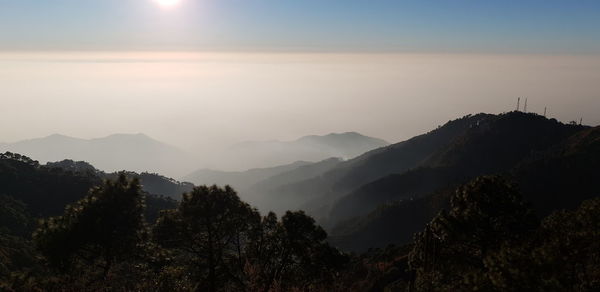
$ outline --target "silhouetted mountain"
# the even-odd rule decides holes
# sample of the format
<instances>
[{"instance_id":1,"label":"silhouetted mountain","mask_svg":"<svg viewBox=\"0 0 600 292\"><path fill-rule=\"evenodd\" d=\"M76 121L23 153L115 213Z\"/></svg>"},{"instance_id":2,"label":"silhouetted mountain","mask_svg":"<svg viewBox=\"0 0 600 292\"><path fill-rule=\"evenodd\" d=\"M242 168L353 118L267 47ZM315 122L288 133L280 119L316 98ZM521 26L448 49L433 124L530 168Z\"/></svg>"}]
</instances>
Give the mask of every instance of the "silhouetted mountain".
<instances>
[{"instance_id":1,"label":"silhouetted mountain","mask_svg":"<svg viewBox=\"0 0 600 292\"><path fill-rule=\"evenodd\" d=\"M600 196L600 174L597 170L600 165L600 126L591 129L584 129L544 151L532 152L513 168L500 172L515 181L523 194L524 199L531 202L539 216L544 216L556 210L566 208L575 208L584 200ZM451 185L420 198L406 198L383 204L365 216L349 219L333 228L332 242L345 249L354 250L363 250L373 247L381 247L391 243L399 244L409 242L414 232L420 231L440 210L448 206L450 197L454 191ZM389 187L402 187L399 185L392 185Z\"/></svg>"},{"instance_id":2,"label":"silhouetted mountain","mask_svg":"<svg viewBox=\"0 0 600 292\"><path fill-rule=\"evenodd\" d=\"M48 216L61 214L65 206L80 199L85 196L90 188L101 183L101 179L97 176L91 173L87 173L66 171L62 169L40 166L37 161L34 161L27 157L17 154L8 153L4 154L0 154L0 193L14 198L25 203L33 216Z\"/></svg>"},{"instance_id":3,"label":"silhouetted mountain","mask_svg":"<svg viewBox=\"0 0 600 292\"><path fill-rule=\"evenodd\" d=\"M174 179L155 173L150 173L146 172L138 173L128 171L130 172L125 172L129 178L139 178L143 191L153 195L168 197L174 199L180 199L183 193L191 191L194 186L192 183L184 182L180 182ZM97 169L92 165L86 162L69 160L64 160L57 162L50 162L45 165L45 167L54 168L59 168L66 171L84 173L97 176L102 179L116 179L119 173L106 173Z\"/></svg>"},{"instance_id":4,"label":"silhouetted mountain","mask_svg":"<svg viewBox=\"0 0 600 292\"><path fill-rule=\"evenodd\" d=\"M288 212L279 221L273 213L263 217L239 198L231 188L199 187L180 204L167 198L138 192L140 185L121 176L117 181L107 182L90 196L64 209L66 205L85 196L89 187L98 186L102 178L114 179L118 174L98 171L90 163L67 160L43 165L25 156L9 153L0 156L0 275L19 272L18 278L3 277L3 281L20 286L22 274L52 266L28 279L40 287L56 287L56 281L64 272L61 265L74 258L80 265L67 267L74 271L61 281L81 281L81 291L99 274L113 275L135 270L118 283L134 283L147 281L148 275L161 279L163 271L170 268L192 273L212 246L232 244L239 252L218 261L222 263L254 263L253 269L268 265L260 274L280 268L291 256L299 260L287 266L303 265L281 279L295 278L291 274L302 273L298 283L306 287L304 280L318 273L328 273L321 279L334 279L336 286L352 291L407 290L414 283L425 283L425 288L433 278L453 292L469 282L461 282L463 272L476 273L496 290L501 290L512 278L495 278L494 273L480 269L490 262L510 276L518 274L516 288L522 283L535 288L546 276L536 276L551 269L553 278L563 281L551 284L551 291L562 291L567 287L594 284L598 264L587 260L597 258L597 223L600 215L598 199L586 201L576 211L559 211L540 222L529 205L523 202L511 179L519 184L524 196L543 216L557 209L578 207L582 200L600 197L600 129L564 124L535 115L509 113L480 119L441 148L429 154L414 166L399 174L391 174L362 185L338 202L332 214L344 218L343 208L352 208L349 215L371 210L366 216L350 217L334 228L328 242L339 248L355 251L370 250L362 255L343 255L327 244L327 234L302 212ZM334 158L315 163L300 162L276 168L251 170L256 176L274 174L252 185L249 190L276 192L292 185L312 186L306 182L332 174L344 162ZM157 174L128 172L127 176L140 178L144 191L160 193L176 193L193 186ZM134 239L125 254L108 270L105 265L89 265L89 248L111 249L108 257L100 256L96 263L111 262L113 251L122 251L119 241ZM255 276L252 269L234 264L241 275ZM44 220L36 220L56 213L60 207L65 210L62 216ZM216 241L210 241L210 230L222 231ZM556 266L565 267L568 275L562 278L563 270L555 271ZM85 276L79 276L83 270L97 268ZM247 241L230 241L242 234ZM199 253L190 252L189 246L201 248ZM160 264L162 255L175 255ZM237 278L232 277L222 283L237 283ZM478 176L487 173L498 173L505 176ZM153 274L154 264L161 269L160 274ZM178 272L167 279L181 280ZM330 291L332 286L324 286L318 291ZM36 221L40 222L37 230L31 235ZM580 278L581 266L586 268L584 276ZM150 225L153 237L147 236ZM493 279L507 280L497 284ZM371 249L388 246L385 250ZM406 244L399 247L387 244Z\"/></svg>"},{"instance_id":5,"label":"silhouetted mountain","mask_svg":"<svg viewBox=\"0 0 600 292\"><path fill-rule=\"evenodd\" d=\"M600 196L600 148L600 127L595 127L577 133L564 142L544 153L535 154L510 172L521 188L525 198L532 202L539 215L546 215L559 208L576 208L582 200Z\"/></svg>"},{"instance_id":6,"label":"silhouetted mountain","mask_svg":"<svg viewBox=\"0 0 600 292\"><path fill-rule=\"evenodd\" d=\"M231 169L238 170L254 168L264 168L287 164L297 161L308 161L315 162L334 157L339 157L345 159L351 159L368 151L390 144L385 141L380 139L369 137L353 132L346 133L337 133L320 136L315 135L303 137L293 141L255 141L245 142L235 145L224 151L221 155L216 157L214 164L223 169Z\"/></svg>"},{"instance_id":7,"label":"silhouetted mountain","mask_svg":"<svg viewBox=\"0 0 600 292\"><path fill-rule=\"evenodd\" d=\"M390 244L405 244L410 242L413 238L414 233L422 231L427 223L441 210L449 207L449 200L455 188L447 188L425 197L392 202L381 205L367 215L348 219L336 225L330 232L331 235L330 240L334 245L343 250L354 251L364 251L370 248L384 247Z\"/></svg>"},{"instance_id":8,"label":"silhouetted mountain","mask_svg":"<svg viewBox=\"0 0 600 292\"><path fill-rule=\"evenodd\" d=\"M296 168L270 177L255 184L252 189L256 191L271 190L292 183L306 180L320 175L330 170L343 161L339 158L331 158L318 162L304 165Z\"/></svg>"},{"instance_id":9,"label":"silhouetted mountain","mask_svg":"<svg viewBox=\"0 0 600 292\"><path fill-rule=\"evenodd\" d=\"M189 192L194 188L194 184L187 182L180 182L174 179L166 177L160 174L144 172L140 173L130 172L126 172L128 177L135 177L139 179L143 190L148 193L154 195L168 197L176 200L180 200L183 193ZM109 179L115 179L118 175L118 173L112 173L104 176Z\"/></svg>"},{"instance_id":10,"label":"silhouetted mountain","mask_svg":"<svg viewBox=\"0 0 600 292\"><path fill-rule=\"evenodd\" d=\"M49 162L44 166L51 168L59 168L67 171L85 173L89 172L92 173L102 173L92 165L86 162L82 161L75 161L67 159L68 160L64 160L56 162Z\"/></svg>"},{"instance_id":11,"label":"silhouetted mountain","mask_svg":"<svg viewBox=\"0 0 600 292\"><path fill-rule=\"evenodd\" d=\"M418 168L403 173L390 175L367 184L340 199L333 207L330 215L333 220L341 220L355 216L365 215L381 204L392 201L421 196L432 192L440 188L463 183L477 176L507 171L524 159L536 152L543 151L559 143L585 127L562 124L555 120L550 120L538 115L514 112L506 114L479 118L462 133L454 137L449 145L432 153L429 157L418 164Z\"/></svg>"},{"instance_id":12,"label":"silhouetted mountain","mask_svg":"<svg viewBox=\"0 0 600 292\"><path fill-rule=\"evenodd\" d=\"M171 176L178 177L190 171L196 163L188 154L174 147L153 139L143 134L117 134L102 138L88 140L69 137L55 134L44 138L32 139L5 145L0 148L0 152L9 151L26 155L43 163L51 161L59 161L67 159L87 161L99 169L108 172L118 171L122 170L158 172Z\"/></svg>"},{"instance_id":13,"label":"silhouetted mountain","mask_svg":"<svg viewBox=\"0 0 600 292\"><path fill-rule=\"evenodd\" d=\"M73 203L87 195L90 188L100 185L103 179L109 178L117 174L106 174L97 170L89 164L84 162L64 161L43 165L23 155L11 153L0 154L0 195L8 196L24 203L32 216L37 217L55 216L62 213L66 205ZM139 176L141 180L145 179L149 184L143 189L148 193L146 199L148 207L146 217L150 221L156 219L160 210L175 207L175 201L167 198L157 191L167 189L166 183L159 184L154 181L156 177L164 178L164 181L170 180L154 174L140 175L129 173L133 176Z\"/></svg>"}]
</instances>

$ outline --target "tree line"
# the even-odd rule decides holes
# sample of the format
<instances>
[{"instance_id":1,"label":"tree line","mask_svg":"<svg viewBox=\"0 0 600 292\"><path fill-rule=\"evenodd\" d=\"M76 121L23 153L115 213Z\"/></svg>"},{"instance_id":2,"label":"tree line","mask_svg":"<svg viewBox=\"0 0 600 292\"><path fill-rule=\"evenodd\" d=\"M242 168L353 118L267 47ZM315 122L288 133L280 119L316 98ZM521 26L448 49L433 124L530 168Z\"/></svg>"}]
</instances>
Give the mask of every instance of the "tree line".
<instances>
[{"instance_id":1,"label":"tree line","mask_svg":"<svg viewBox=\"0 0 600 292\"><path fill-rule=\"evenodd\" d=\"M200 186L185 194L177 208L163 211L154 225L147 224L144 218L144 197L138 180L121 174L117 179L92 189L87 197L66 207L63 215L41 220L37 229L32 236L33 243L42 256L47 273L24 284L33 286L15 287L26 289L81 291L85 290L148 291L279 291L324 289L332 284L337 273L347 261L347 257L327 243L325 231L301 211L287 213L279 219L273 212L264 216L241 200L231 187Z\"/></svg>"},{"instance_id":2,"label":"tree line","mask_svg":"<svg viewBox=\"0 0 600 292\"><path fill-rule=\"evenodd\" d=\"M328 243L326 232L302 211L289 211L279 218L273 213L263 215L240 199L231 187L199 186L184 194L176 207L161 211L154 223L145 219L146 200L138 179L129 177L123 173L113 180L108 180L90 190L87 196L65 207L62 215L44 218L35 223L24 204L11 196L0 195L0 290L15 291L398 291L598 291L600 284L600 199L587 200L574 210L558 211L545 218L538 218L530 205L524 202L516 186L499 176L480 177L460 187L452 194L448 210L440 212L414 239L411 244L370 250L361 254L344 253Z\"/></svg>"}]
</instances>

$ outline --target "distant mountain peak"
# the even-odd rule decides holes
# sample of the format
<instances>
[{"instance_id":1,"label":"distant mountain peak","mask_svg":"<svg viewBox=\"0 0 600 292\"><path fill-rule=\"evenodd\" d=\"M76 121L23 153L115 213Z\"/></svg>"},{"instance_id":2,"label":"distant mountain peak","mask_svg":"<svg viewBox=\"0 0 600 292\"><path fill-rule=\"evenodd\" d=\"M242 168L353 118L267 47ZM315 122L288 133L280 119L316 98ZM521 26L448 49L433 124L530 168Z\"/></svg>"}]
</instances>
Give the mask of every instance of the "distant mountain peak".
<instances>
[{"instance_id":1,"label":"distant mountain peak","mask_svg":"<svg viewBox=\"0 0 600 292\"><path fill-rule=\"evenodd\" d=\"M222 169L237 170L244 170L252 168L263 168L289 164L295 161L304 161L317 162L332 157L339 157L343 159L350 159L369 151L389 145L389 143L383 140L366 136L356 132L344 132L342 133L331 133L323 135L310 135L301 137L295 140L287 141L248 141L234 145L223 152L220 157L215 157L215 161L213 164Z\"/></svg>"},{"instance_id":2,"label":"distant mountain peak","mask_svg":"<svg viewBox=\"0 0 600 292\"><path fill-rule=\"evenodd\" d=\"M149 136L143 133L116 133L104 137L98 138L95 139L100 139L119 138L135 138L155 140Z\"/></svg>"},{"instance_id":3,"label":"distant mountain peak","mask_svg":"<svg viewBox=\"0 0 600 292\"><path fill-rule=\"evenodd\" d=\"M49 140L84 140L82 139L73 137L57 133L55 133L48 136L40 138L30 139L33 140L44 140L42 139Z\"/></svg>"},{"instance_id":4,"label":"distant mountain peak","mask_svg":"<svg viewBox=\"0 0 600 292\"><path fill-rule=\"evenodd\" d=\"M340 138L347 138L366 139L382 141L388 144L390 144L388 142L378 138L375 138L364 135L354 131L349 131L351 132L331 133L323 135L309 135L298 138L296 141L300 141L310 139L319 139Z\"/></svg>"},{"instance_id":5,"label":"distant mountain peak","mask_svg":"<svg viewBox=\"0 0 600 292\"><path fill-rule=\"evenodd\" d=\"M44 138L73 138L62 134L56 133L49 135L46 137Z\"/></svg>"},{"instance_id":6,"label":"distant mountain peak","mask_svg":"<svg viewBox=\"0 0 600 292\"><path fill-rule=\"evenodd\" d=\"M119 133L111 134L107 136L100 137L87 139L88 138L82 138L70 136L58 133L56 133L43 137L24 140L22 141L37 140L73 140L90 141L107 139L116 138L133 138L151 140L156 140L147 135L143 133L131 133L133 134L125 133Z\"/></svg>"},{"instance_id":7,"label":"distant mountain peak","mask_svg":"<svg viewBox=\"0 0 600 292\"><path fill-rule=\"evenodd\" d=\"M149 136L143 133L117 133L110 135L108 137L114 136L118 136L135 137L141 137L150 138Z\"/></svg>"},{"instance_id":8,"label":"distant mountain peak","mask_svg":"<svg viewBox=\"0 0 600 292\"><path fill-rule=\"evenodd\" d=\"M331 133L325 136L353 136L368 137L360 133L353 131L348 131L350 132L333 133Z\"/></svg>"}]
</instances>

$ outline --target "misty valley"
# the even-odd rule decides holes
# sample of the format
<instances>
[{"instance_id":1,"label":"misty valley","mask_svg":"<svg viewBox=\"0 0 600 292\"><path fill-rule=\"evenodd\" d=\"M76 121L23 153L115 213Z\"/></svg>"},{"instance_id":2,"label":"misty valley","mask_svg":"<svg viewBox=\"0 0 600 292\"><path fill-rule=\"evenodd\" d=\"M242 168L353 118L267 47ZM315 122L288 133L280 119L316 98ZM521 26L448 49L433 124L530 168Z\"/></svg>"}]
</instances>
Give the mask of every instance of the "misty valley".
<instances>
[{"instance_id":1,"label":"misty valley","mask_svg":"<svg viewBox=\"0 0 600 292\"><path fill-rule=\"evenodd\" d=\"M244 142L231 147L216 156L226 159L220 167L239 170L193 169L201 161L186 152L142 134L130 135L119 134L99 139L85 140L59 135L0 145L0 255L0 288L9 291L538 291L596 291L600 286L600 171L600 128L557 121L538 114L516 111L500 114L476 114L454 119L428 132L396 144L352 132L299 138L291 141Z\"/></svg>"}]
</instances>

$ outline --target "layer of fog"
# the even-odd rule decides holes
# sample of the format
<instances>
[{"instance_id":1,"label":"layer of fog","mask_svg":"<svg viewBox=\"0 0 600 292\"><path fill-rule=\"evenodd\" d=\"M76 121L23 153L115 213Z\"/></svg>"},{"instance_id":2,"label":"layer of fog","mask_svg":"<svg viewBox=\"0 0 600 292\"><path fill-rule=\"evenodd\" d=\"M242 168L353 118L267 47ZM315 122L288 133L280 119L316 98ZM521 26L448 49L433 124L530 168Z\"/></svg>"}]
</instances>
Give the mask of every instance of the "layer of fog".
<instances>
[{"instance_id":1,"label":"layer of fog","mask_svg":"<svg viewBox=\"0 0 600 292\"><path fill-rule=\"evenodd\" d=\"M87 52L63 53L0 53L0 142L10 142L58 133L83 138L95 138L117 133L144 133L204 158L210 157L217 150L246 140L292 140L305 135L353 131L395 142L432 129L450 119L470 113L483 112L497 113L512 110L518 96L528 97L529 111L542 112L547 106L549 115L567 121L583 118L585 123L597 125L600 121L600 82L600 58L596 56L496 55L331 54L257 53L185 53Z\"/></svg>"}]
</instances>

